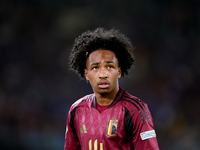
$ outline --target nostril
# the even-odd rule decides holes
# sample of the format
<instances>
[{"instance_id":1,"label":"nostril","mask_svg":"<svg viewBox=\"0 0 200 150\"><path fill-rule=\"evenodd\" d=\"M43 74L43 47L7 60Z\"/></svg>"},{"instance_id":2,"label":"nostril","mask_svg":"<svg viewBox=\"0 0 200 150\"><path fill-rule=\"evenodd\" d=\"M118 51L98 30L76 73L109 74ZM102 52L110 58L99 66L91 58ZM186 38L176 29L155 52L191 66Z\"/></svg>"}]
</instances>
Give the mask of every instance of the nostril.
<instances>
[{"instance_id":1,"label":"nostril","mask_svg":"<svg viewBox=\"0 0 200 150\"><path fill-rule=\"evenodd\" d=\"M100 73L99 77L102 78L107 78L107 73Z\"/></svg>"}]
</instances>

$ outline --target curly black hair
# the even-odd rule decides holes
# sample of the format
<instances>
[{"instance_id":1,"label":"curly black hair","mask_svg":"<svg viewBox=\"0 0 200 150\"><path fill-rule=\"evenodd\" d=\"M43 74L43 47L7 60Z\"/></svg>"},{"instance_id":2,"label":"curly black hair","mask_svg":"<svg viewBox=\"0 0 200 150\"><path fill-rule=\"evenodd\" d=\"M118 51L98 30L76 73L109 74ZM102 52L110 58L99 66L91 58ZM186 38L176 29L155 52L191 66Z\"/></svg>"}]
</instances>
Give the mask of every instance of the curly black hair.
<instances>
[{"instance_id":1,"label":"curly black hair","mask_svg":"<svg viewBox=\"0 0 200 150\"><path fill-rule=\"evenodd\" d=\"M100 27L92 31L90 31L90 30L83 33L77 38L76 38L72 49L69 58L69 65L70 69L76 72L81 78L85 79L84 70L85 68L86 70L86 62L88 57L90 53L96 50L102 49L106 50L110 50L114 52L117 58L119 63L119 67L121 67L122 74L121 75L123 78L125 74L128 74L128 71L134 63L133 50L133 46L130 40L126 36L115 29L107 30L103 28Z\"/></svg>"}]
</instances>

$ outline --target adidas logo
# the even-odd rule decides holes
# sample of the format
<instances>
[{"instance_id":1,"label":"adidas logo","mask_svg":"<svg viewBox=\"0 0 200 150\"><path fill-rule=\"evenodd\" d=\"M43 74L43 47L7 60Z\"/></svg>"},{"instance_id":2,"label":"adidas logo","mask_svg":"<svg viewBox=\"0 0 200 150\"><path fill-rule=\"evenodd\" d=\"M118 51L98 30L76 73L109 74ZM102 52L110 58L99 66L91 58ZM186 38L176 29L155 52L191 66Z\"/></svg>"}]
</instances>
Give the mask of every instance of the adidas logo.
<instances>
[{"instance_id":1,"label":"adidas logo","mask_svg":"<svg viewBox=\"0 0 200 150\"><path fill-rule=\"evenodd\" d=\"M85 124L82 124L84 125L80 128L82 134L83 133L87 133L87 130Z\"/></svg>"}]
</instances>

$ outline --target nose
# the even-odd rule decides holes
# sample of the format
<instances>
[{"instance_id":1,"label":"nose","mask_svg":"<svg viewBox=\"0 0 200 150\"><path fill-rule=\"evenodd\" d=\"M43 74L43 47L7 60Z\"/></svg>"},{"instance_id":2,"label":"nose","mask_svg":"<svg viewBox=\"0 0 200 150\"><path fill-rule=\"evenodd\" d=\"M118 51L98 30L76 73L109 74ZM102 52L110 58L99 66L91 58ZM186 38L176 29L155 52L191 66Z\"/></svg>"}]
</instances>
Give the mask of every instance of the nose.
<instances>
[{"instance_id":1,"label":"nose","mask_svg":"<svg viewBox=\"0 0 200 150\"><path fill-rule=\"evenodd\" d=\"M105 68L101 68L100 70L99 77L101 79L107 78L108 76L107 72Z\"/></svg>"}]
</instances>

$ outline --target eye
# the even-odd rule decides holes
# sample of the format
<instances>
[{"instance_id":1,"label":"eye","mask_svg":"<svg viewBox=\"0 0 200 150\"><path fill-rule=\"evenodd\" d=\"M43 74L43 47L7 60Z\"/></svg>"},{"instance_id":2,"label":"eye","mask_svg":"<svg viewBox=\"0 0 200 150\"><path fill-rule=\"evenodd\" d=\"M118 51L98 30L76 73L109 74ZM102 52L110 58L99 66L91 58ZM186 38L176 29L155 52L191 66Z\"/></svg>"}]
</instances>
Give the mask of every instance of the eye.
<instances>
[{"instance_id":1,"label":"eye","mask_svg":"<svg viewBox=\"0 0 200 150\"><path fill-rule=\"evenodd\" d=\"M112 68L114 67L110 65L109 64L107 68Z\"/></svg>"},{"instance_id":2,"label":"eye","mask_svg":"<svg viewBox=\"0 0 200 150\"><path fill-rule=\"evenodd\" d=\"M95 70L98 69L98 68L99 67L95 66L91 68L93 69L91 70Z\"/></svg>"}]
</instances>

